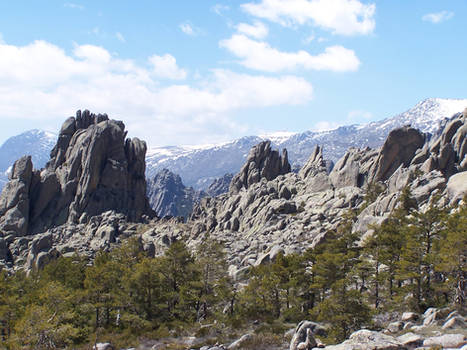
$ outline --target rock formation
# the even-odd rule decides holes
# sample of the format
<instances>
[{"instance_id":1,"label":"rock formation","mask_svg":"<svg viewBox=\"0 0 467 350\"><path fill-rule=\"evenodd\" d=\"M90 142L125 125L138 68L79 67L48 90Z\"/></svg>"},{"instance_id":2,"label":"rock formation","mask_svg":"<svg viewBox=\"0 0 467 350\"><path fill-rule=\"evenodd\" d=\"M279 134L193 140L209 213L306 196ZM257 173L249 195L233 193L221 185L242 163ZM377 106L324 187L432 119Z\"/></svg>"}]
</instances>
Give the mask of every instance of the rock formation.
<instances>
[{"instance_id":1,"label":"rock formation","mask_svg":"<svg viewBox=\"0 0 467 350\"><path fill-rule=\"evenodd\" d=\"M0 200L0 226L4 233L0 241L0 259L14 261L17 265L37 266L59 254L78 253L92 255L99 249L109 249L123 238L139 233L141 245L150 255L159 254L173 241L183 239L193 250L207 237L222 241L228 253L229 273L239 281L249 268L273 260L280 253L288 254L312 248L324 240L328 232L336 229L349 208L358 209L358 215L352 227L364 237L371 233L370 225L383 222L396 206L402 189L408 186L420 209L424 210L432 199L439 198L440 205L454 204L463 198L467 190L463 185L466 174L466 115L457 115L448 122L441 131L431 138L409 127L393 130L381 149L350 149L335 165L331 172L323 158L321 148L317 147L299 173L291 173L286 150L282 153L272 150L269 142L263 142L252 148L245 164L239 173L232 178L229 192L215 197L205 197L196 204L188 221L184 223L176 219L162 220L142 226L128 224L127 218L134 219L150 214L149 205L144 195L144 142L126 140L122 123L110 121L105 117L87 115L71 119L64 124L50 162L43 171L34 171L29 157L19 160L13 170L10 181ZM367 189L377 182L381 188L370 203L366 200ZM19 235L33 232L42 228L53 228L36 236L15 238ZM67 223L59 227L53 225Z\"/></svg>"},{"instance_id":2,"label":"rock formation","mask_svg":"<svg viewBox=\"0 0 467 350\"><path fill-rule=\"evenodd\" d=\"M214 180L205 192L208 196L213 197L223 194L229 191L229 187L233 177L233 174L225 174L224 176Z\"/></svg>"},{"instance_id":3,"label":"rock formation","mask_svg":"<svg viewBox=\"0 0 467 350\"><path fill-rule=\"evenodd\" d=\"M237 175L234 176L230 185L230 193L238 193L242 187L246 189L253 184L259 182L263 177L269 181L274 179L278 176L291 172L291 168L288 160L287 151L284 149L281 157L278 151L272 150L270 141L265 141L252 148L245 164Z\"/></svg>"},{"instance_id":4,"label":"rock formation","mask_svg":"<svg viewBox=\"0 0 467 350\"><path fill-rule=\"evenodd\" d=\"M362 208L352 228L364 236L371 233L369 225L383 222L396 206L402 189L408 185L421 210L427 208L429 201L437 195L441 196L441 205L458 201L465 195L467 188L459 185L465 177L465 133L466 119L460 114L450 120L436 137L429 137L408 126L392 131L380 149L350 149L335 165L330 174L322 157L322 150L317 147L303 168L297 173L286 172L278 165L275 172L265 172L264 155L271 153L268 144L262 143L253 148L239 174L235 175L230 186L230 192L214 198L205 198L196 206L183 232L176 233L195 248L204 238L206 234L223 242L229 252L230 274L239 279L248 268L274 259L278 252L288 253L301 252L322 242L329 231L336 229L348 208ZM381 190L373 202L365 202L367 189L377 182ZM449 157L451 163L444 161L442 149L452 150ZM153 228L154 236L167 231L167 226ZM281 164L276 153L274 165Z\"/></svg>"},{"instance_id":5,"label":"rock formation","mask_svg":"<svg viewBox=\"0 0 467 350\"><path fill-rule=\"evenodd\" d=\"M425 141L425 135L416 129L407 126L391 131L382 148L379 154L376 165L376 169L373 181L385 181L390 177L399 166L407 167L413 159L415 152L423 146Z\"/></svg>"},{"instance_id":6,"label":"rock formation","mask_svg":"<svg viewBox=\"0 0 467 350\"><path fill-rule=\"evenodd\" d=\"M198 202L201 198L205 196L204 192L192 190L194 188L186 188L182 182L181 177L165 169L155 175L153 179L148 182L148 193L149 201L151 206L159 217L174 216L179 216L186 218L190 215L194 204Z\"/></svg>"},{"instance_id":7,"label":"rock formation","mask_svg":"<svg viewBox=\"0 0 467 350\"><path fill-rule=\"evenodd\" d=\"M79 110L75 117L71 117L64 122L56 145L51 152L51 158L44 169L34 171L30 157L23 157L15 163L10 181L6 186L0 198L0 232L4 235L20 236L40 232L65 223L85 223L92 217L109 210L124 214L130 221L139 221L144 215L154 216L146 197L145 164L146 143L137 139L125 139L126 133L123 122L111 120L104 114L95 115L86 110L82 114Z\"/></svg>"},{"instance_id":8,"label":"rock formation","mask_svg":"<svg viewBox=\"0 0 467 350\"><path fill-rule=\"evenodd\" d=\"M325 331L323 327L316 323L309 321L302 321L296 326L294 334L290 343L289 350L310 350L317 347L317 343L313 335L316 334L325 335Z\"/></svg>"}]
</instances>

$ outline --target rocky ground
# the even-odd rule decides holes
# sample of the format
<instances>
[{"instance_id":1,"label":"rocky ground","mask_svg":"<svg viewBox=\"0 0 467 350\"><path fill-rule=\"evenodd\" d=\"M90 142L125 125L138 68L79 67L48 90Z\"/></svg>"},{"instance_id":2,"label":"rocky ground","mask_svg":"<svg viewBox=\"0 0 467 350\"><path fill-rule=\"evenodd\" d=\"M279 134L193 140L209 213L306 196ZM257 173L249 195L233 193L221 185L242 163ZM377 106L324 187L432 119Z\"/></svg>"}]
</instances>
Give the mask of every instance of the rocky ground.
<instances>
[{"instance_id":1,"label":"rocky ground","mask_svg":"<svg viewBox=\"0 0 467 350\"><path fill-rule=\"evenodd\" d=\"M177 349L204 350L231 350L235 349L254 350L309 350L316 349L339 350L382 350L463 349L467 349L467 335L466 318L457 311L449 309L438 309L430 308L423 314L409 312L387 315L379 315L374 318L373 328L381 330L361 329L351 334L348 340L336 345L326 345L327 330L325 325L310 321L303 321L295 327L275 336L267 335L258 332L260 325L252 325L250 330L244 334L230 339L218 335L171 337L163 338L156 341L144 340L138 347L127 349L148 350ZM98 349L103 350L113 349L112 342L98 344ZM214 325L208 325L205 329L214 328ZM204 345L210 343L215 345Z\"/></svg>"}]
</instances>

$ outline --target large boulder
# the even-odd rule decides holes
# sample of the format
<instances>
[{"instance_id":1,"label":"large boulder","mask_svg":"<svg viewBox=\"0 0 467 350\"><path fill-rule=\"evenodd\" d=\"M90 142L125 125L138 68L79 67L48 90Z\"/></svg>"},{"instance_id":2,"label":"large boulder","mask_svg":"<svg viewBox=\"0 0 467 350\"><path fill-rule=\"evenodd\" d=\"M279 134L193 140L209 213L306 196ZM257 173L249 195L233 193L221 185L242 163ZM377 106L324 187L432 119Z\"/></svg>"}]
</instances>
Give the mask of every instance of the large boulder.
<instances>
[{"instance_id":1,"label":"large boulder","mask_svg":"<svg viewBox=\"0 0 467 350\"><path fill-rule=\"evenodd\" d=\"M447 193L449 198L451 202L454 202L463 199L463 197L467 195L467 171L463 171L454 175L449 178L447 185Z\"/></svg>"},{"instance_id":2,"label":"large boulder","mask_svg":"<svg viewBox=\"0 0 467 350\"><path fill-rule=\"evenodd\" d=\"M391 131L382 148L379 154L373 180L376 181L386 181L401 165L405 167L409 166L418 149L422 148L425 142L425 135L420 132L420 131L409 126L405 126Z\"/></svg>"},{"instance_id":3,"label":"large boulder","mask_svg":"<svg viewBox=\"0 0 467 350\"><path fill-rule=\"evenodd\" d=\"M423 345L424 347L431 348L439 346L444 349L449 348L459 348L466 344L467 344L467 337L462 334L444 334L444 335L433 337L428 338L424 340Z\"/></svg>"},{"instance_id":4,"label":"large boulder","mask_svg":"<svg viewBox=\"0 0 467 350\"><path fill-rule=\"evenodd\" d=\"M29 224L30 202L30 189L33 176L33 166L30 156L24 156L15 162L10 176L10 180L5 187L0 197L0 235L6 235L11 233L17 235L24 235L28 232Z\"/></svg>"},{"instance_id":5,"label":"large boulder","mask_svg":"<svg viewBox=\"0 0 467 350\"><path fill-rule=\"evenodd\" d=\"M364 329L354 332L349 338L349 339L340 344L336 345L328 346L324 349L331 350L389 350L406 349L406 347L402 345L400 341L393 337L385 334L374 331Z\"/></svg>"},{"instance_id":6,"label":"large boulder","mask_svg":"<svg viewBox=\"0 0 467 350\"><path fill-rule=\"evenodd\" d=\"M295 331L290 343L289 350L310 350L317 346L317 343L313 335L317 330L322 330L321 326L314 322L308 321L302 321L296 326Z\"/></svg>"}]
</instances>

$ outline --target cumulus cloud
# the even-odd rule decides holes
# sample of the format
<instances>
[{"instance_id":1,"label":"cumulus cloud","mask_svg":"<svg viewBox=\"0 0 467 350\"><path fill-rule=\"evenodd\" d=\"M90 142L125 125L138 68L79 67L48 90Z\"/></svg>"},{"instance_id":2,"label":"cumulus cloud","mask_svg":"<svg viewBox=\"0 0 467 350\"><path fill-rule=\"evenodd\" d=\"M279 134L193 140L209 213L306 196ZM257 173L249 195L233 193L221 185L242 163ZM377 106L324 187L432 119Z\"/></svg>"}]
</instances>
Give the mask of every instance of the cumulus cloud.
<instances>
[{"instance_id":1,"label":"cumulus cloud","mask_svg":"<svg viewBox=\"0 0 467 350\"><path fill-rule=\"evenodd\" d=\"M176 61L175 57L169 54L166 54L162 56L154 55L149 57L149 61L153 66L153 72L157 77L171 79L180 80L186 78L187 74L185 70L178 67Z\"/></svg>"},{"instance_id":2,"label":"cumulus cloud","mask_svg":"<svg viewBox=\"0 0 467 350\"><path fill-rule=\"evenodd\" d=\"M454 16L454 13L449 11L443 11L435 13L430 13L423 16L422 19L423 21L427 21L432 23L435 24L441 23L450 19Z\"/></svg>"},{"instance_id":3,"label":"cumulus cloud","mask_svg":"<svg viewBox=\"0 0 467 350\"><path fill-rule=\"evenodd\" d=\"M296 52L283 52L271 47L268 43L253 40L243 35L237 34L228 39L220 41L220 46L228 50L241 59L240 63L246 67L262 71L273 72L278 72L284 70L291 70L299 67L310 70L328 70L337 72L354 71L358 69L360 62L353 51L340 46L333 46L327 47L323 53L314 56L303 50Z\"/></svg>"},{"instance_id":4,"label":"cumulus cloud","mask_svg":"<svg viewBox=\"0 0 467 350\"><path fill-rule=\"evenodd\" d=\"M375 4L365 4L357 0L262 0L258 3L249 2L241 5L243 10L252 15L259 18L267 19L285 26L292 26L310 24L331 31L336 34L347 35L364 35L372 33L375 27L374 13L375 15Z\"/></svg>"},{"instance_id":5,"label":"cumulus cloud","mask_svg":"<svg viewBox=\"0 0 467 350\"><path fill-rule=\"evenodd\" d=\"M236 26L238 32L249 36L257 39L261 39L265 38L268 34L268 27L262 23L258 21L255 21L254 24L241 23Z\"/></svg>"},{"instance_id":6,"label":"cumulus cloud","mask_svg":"<svg viewBox=\"0 0 467 350\"><path fill-rule=\"evenodd\" d=\"M37 41L24 46L0 44L0 115L5 118L29 119L32 125L57 125L77 108L87 108L96 112L105 112L114 118L124 120L131 134L149 140L151 145L175 144L208 142L213 140L212 131L231 139L233 132L241 127L232 116L232 112L240 109L284 105L294 105L306 103L312 98L312 87L304 78L293 76L270 77L258 75L239 74L226 70L215 70L195 84L174 84L164 85L154 75L154 55L147 65L140 65L129 59L119 59L101 47L90 45L76 45L71 53L45 41ZM170 56L157 56L166 64L171 61Z\"/></svg>"}]
</instances>

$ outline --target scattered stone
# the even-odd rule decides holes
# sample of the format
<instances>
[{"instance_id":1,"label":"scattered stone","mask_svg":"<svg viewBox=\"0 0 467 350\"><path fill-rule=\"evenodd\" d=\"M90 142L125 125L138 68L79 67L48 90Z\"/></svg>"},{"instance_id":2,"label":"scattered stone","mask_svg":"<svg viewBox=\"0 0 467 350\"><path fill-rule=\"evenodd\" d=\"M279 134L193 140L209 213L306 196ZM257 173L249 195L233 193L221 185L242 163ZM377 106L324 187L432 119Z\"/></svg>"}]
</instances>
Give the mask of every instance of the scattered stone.
<instances>
[{"instance_id":1,"label":"scattered stone","mask_svg":"<svg viewBox=\"0 0 467 350\"><path fill-rule=\"evenodd\" d=\"M401 317L401 320L404 322L412 321L416 321L418 320L420 316L416 313L412 312L404 312Z\"/></svg>"},{"instance_id":2,"label":"scattered stone","mask_svg":"<svg viewBox=\"0 0 467 350\"><path fill-rule=\"evenodd\" d=\"M98 343L93 346L93 350L114 350L113 346L109 343Z\"/></svg>"},{"instance_id":3,"label":"scattered stone","mask_svg":"<svg viewBox=\"0 0 467 350\"><path fill-rule=\"evenodd\" d=\"M461 328L465 329L466 328L466 324L464 320L461 316L454 316L450 318L443 324L442 329L446 329Z\"/></svg>"},{"instance_id":4,"label":"scattered stone","mask_svg":"<svg viewBox=\"0 0 467 350\"><path fill-rule=\"evenodd\" d=\"M414 347L418 347L422 345L423 343L424 338L420 335L413 333L409 332L409 333L404 334L396 338L402 345L413 348Z\"/></svg>"},{"instance_id":5,"label":"scattered stone","mask_svg":"<svg viewBox=\"0 0 467 350\"><path fill-rule=\"evenodd\" d=\"M360 330L353 333L349 338L349 339L338 345L326 346L325 349L332 350L393 350L400 349L404 348L398 340L391 336L383 334L379 332L367 330Z\"/></svg>"},{"instance_id":6,"label":"scattered stone","mask_svg":"<svg viewBox=\"0 0 467 350\"><path fill-rule=\"evenodd\" d=\"M446 334L439 336L435 337L431 337L424 340L423 345L425 347L431 347L440 346L444 348L459 348L466 344L467 344L467 338L462 334Z\"/></svg>"},{"instance_id":7,"label":"scattered stone","mask_svg":"<svg viewBox=\"0 0 467 350\"><path fill-rule=\"evenodd\" d=\"M242 336L242 337L235 341L227 347L228 350L237 349L241 349L243 344L248 341L252 338L252 335L250 334L246 334Z\"/></svg>"},{"instance_id":8,"label":"scattered stone","mask_svg":"<svg viewBox=\"0 0 467 350\"><path fill-rule=\"evenodd\" d=\"M387 327L387 330L391 333L396 333L400 331L404 328L404 322L400 321L396 321L398 322L394 322L390 323Z\"/></svg>"}]
</instances>

